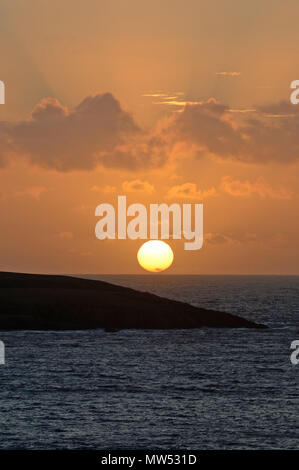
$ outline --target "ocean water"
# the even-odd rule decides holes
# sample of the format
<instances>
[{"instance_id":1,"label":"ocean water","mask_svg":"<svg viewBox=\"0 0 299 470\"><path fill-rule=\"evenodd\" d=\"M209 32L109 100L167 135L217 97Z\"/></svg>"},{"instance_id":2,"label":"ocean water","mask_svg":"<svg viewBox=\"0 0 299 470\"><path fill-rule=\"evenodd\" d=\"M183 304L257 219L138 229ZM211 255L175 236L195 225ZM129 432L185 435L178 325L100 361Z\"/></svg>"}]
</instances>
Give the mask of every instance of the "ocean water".
<instances>
[{"instance_id":1,"label":"ocean water","mask_svg":"<svg viewBox=\"0 0 299 470\"><path fill-rule=\"evenodd\" d=\"M0 366L0 449L284 449L299 449L299 367L290 363L290 345L293 340L299 340L299 277L293 276L89 276L210 308L219 309L237 314L270 325L269 330L223 329L208 329L165 331L136 331L130 330L108 333L102 330L51 332L16 331L0 333L0 338L6 345L6 366Z\"/></svg>"}]
</instances>

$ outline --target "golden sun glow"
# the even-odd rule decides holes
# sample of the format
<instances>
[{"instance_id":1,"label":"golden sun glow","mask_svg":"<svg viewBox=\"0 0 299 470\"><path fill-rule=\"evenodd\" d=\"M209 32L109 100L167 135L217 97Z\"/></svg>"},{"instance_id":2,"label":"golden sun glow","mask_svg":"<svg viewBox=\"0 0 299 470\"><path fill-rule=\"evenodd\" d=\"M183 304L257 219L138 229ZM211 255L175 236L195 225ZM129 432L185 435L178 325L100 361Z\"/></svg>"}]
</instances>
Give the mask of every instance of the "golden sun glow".
<instances>
[{"instance_id":1,"label":"golden sun glow","mask_svg":"<svg viewBox=\"0 0 299 470\"><path fill-rule=\"evenodd\" d=\"M166 242L158 240L152 240L145 243L138 249L137 258L140 265L142 267L146 270L152 272L161 272L170 267L173 261L174 257L173 252L171 248Z\"/></svg>"}]
</instances>

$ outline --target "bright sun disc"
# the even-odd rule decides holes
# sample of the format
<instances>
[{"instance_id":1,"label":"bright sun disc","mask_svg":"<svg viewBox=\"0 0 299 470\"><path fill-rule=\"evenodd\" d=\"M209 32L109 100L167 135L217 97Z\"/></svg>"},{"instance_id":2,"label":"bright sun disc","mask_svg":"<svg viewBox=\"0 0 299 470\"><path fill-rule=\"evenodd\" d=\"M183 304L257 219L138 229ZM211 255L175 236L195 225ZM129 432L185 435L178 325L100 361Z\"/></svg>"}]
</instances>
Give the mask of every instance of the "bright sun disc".
<instances>
[{"instance_id":1,"label":"bright sun disc","mask_svg":"<svg viewBox=\"0 0 299 470\"><path fill-rule=\"evenodd\" d=\"M146 270L153 272L160 272L165 270L172 264L174 257L173 251L169 245L163 241L156 240L152 240L144 243L139 249L137 254L137 258L140 265Z\"/></svg>"}]
</instances>

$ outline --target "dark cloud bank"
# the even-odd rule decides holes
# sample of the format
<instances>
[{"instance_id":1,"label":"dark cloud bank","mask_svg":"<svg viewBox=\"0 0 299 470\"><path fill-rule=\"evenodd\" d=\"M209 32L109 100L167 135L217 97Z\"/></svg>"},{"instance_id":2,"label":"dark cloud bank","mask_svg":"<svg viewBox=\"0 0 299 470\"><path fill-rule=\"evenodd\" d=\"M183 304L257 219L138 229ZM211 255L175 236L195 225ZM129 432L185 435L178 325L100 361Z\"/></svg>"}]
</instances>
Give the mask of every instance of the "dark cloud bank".
<instances>
[{"instance_id":1,"label":"dark cloud bank","mask_svg":"<svg viewBox=\"0 0 299 470\"><path fill-rule=\"evenodd\" d=\"M36 106L28 120L15 123L0 122L0 167L6 166L11 159L25 158L31 163L47 169L54 169L58 171L89 170L100 164L110 168L123 168L131 170L160 167L179 149L189 150L191 155L210 155L225 159L232 159L248 163L265 163L269 162L290 163L297 161L299 157L299 108L287 102L259 108L254 112L242 117L236 113L231 113L229 108L211 99L204 102L186 105L182 112L177 113L149 132L143 131L134 120L130 113L124 110L112 94L107 93L85 98L78 106L71 110L61 105L57 99L45 98Z\"/></svg>"}]
</instances>

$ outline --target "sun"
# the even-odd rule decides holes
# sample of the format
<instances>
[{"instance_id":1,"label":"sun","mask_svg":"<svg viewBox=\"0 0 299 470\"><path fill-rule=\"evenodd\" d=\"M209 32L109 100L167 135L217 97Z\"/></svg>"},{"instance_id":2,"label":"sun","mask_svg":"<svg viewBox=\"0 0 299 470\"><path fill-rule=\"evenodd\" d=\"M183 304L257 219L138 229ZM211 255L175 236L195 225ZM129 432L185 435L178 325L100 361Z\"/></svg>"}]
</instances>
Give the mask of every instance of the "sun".
<instances>
[{"instance_id":1,"label":"sun","mask_svg":"<svg viewBox=\"0 0 299 470\"><path fill-rule=\"evenodd\" d=\"M137 258L140 265L142 267L146 270L152 272L161 272L170 267L173 261L174 257L173 252L171 248L166 242L158 240L152 240L144 243L139 249L137 254Z\"/></svg>"}]
</instances>

